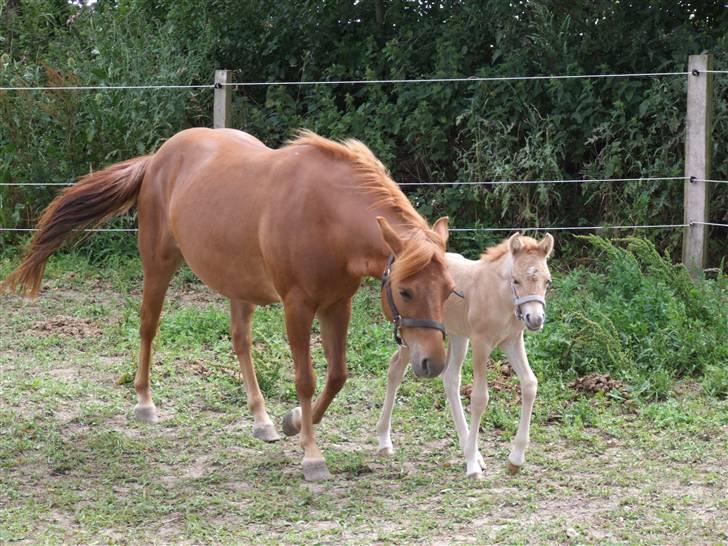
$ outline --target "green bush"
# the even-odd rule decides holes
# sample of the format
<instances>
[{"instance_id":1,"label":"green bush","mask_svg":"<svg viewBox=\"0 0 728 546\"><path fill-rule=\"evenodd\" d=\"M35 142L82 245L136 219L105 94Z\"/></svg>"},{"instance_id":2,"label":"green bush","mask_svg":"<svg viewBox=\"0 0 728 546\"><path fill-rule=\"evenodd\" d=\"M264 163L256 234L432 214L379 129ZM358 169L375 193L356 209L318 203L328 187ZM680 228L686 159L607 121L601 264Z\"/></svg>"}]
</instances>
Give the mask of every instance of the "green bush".
<instances>
[{"instance_id":1,"label":"green bush","mask_svg":"<svg viewBox=\"0 0 728 546\"><path fill-rule=\"evenodd\" d=\"M598 254L591 269L581 268L562 276L555 274L556 294L549 301L549 319L545 335L528 337L531 359L549 373L584 374L591 372L608 373L627 382L637 396L660 399L668 394L675 378L705 375L703 382L706 391L712 394L726 396L726 376L717 364L728 361L728 309L726 300L727 278L721 274L717 280L693 282L682 265L673 265L667 257L660 256L652 243L640 238L626 238L612 242L597 236L582 237Z\"/></svg>"}]
</instances>

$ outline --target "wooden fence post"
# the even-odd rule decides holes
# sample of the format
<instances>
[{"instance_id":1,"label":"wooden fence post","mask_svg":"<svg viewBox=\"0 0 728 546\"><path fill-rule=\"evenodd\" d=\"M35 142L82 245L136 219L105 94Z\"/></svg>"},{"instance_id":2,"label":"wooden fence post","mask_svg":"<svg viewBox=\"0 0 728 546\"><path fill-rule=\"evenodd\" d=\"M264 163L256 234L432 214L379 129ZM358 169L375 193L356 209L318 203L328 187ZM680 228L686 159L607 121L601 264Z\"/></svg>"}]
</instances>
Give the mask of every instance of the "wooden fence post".
<instances>
[{"instance_id":1,"label":"wooden fence post","mask_svg":"<svg viewBox=\"0 0 728 546\"><path fill-rule=\"evenodd\" d=\"M685 229L683 239L683 262L693 278L700 278L705 267L708 229L706 225L693 222L709 222L709 203L710 183L702 181L710 178L713 82L711 73L705 72L712 69L712 55L707 55L689 55L688 76L685 155L684 212L684 223L689 225Z\"/></svg>"},{"instance_id":2,"label":"wooden fence post","mask_svg":"<svg viewBox=\"0 0 728 546\"><path fill-rule=\"evenodd\" d=\"M213 128L219 128L230 127L231 123L232 87L224 84L232 82L232 71L228 70L215 70L215 77L214 101L213 114Z\"/></svg>"}]
</instances>

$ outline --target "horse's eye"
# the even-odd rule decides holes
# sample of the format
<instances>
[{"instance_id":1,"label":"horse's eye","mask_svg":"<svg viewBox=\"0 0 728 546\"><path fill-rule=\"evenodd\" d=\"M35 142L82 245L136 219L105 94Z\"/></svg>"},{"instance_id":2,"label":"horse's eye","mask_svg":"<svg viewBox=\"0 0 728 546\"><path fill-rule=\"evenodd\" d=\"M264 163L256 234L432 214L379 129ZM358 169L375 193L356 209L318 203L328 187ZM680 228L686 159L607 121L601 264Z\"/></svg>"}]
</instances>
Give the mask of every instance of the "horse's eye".
<instances>
[{"instance_id":1,"label":"horse's eye","mask_svg":"<svg viewBox=\"0 0 728 546\"><path fill-rule=\"evenodd\" d=\"M403 288L399 289L399 291L400 296L405 300L410 301L413 299L413 295L411 291L408 289Z\"/></svg>"}]
</instances>

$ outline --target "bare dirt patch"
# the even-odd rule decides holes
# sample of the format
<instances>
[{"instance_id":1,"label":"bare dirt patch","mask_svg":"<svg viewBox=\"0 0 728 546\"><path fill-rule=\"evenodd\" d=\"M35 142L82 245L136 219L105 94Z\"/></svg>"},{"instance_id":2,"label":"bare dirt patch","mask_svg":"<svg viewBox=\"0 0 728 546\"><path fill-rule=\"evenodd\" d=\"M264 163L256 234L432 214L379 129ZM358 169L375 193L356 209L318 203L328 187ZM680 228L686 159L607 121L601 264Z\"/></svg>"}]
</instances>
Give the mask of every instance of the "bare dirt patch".
<instances>
[{"instance_id":1,"label":"bare dirt patch","mask_svg":"<svg viewBox=\"0 0 728 546\"><path fill-rule=\"evenodd\" d=\"M590 394L603 393L605 394L613 390L623 392L625 388L624 382L611 378L608 374L592 373L577 379L569 384L570 388L581 392Z\"/></svg>"},{"instance_id":2,"label":"bare dirt patch","mask_svg":"<svg viewBox=\"0 0 728 546\"><path fill-rule=\"evenodd\" d=\"M61 315L57 315L51 318L36 322L32 325L31 329L46 335L60 335L80 338L96 336L100 334L100 328L90 319Z\"/></svg>"}]
</instances>

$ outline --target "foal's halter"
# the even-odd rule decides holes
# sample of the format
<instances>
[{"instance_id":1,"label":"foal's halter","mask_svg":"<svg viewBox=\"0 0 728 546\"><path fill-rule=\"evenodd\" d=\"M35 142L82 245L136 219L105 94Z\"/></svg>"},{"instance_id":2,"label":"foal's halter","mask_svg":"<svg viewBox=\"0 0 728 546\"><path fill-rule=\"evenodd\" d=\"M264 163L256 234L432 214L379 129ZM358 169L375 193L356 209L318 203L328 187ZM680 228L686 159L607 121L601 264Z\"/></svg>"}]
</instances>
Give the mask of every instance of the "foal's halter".
<instances>
[{"instance_id":1,"label":"foal's halter","mask_svg":"<svg viewBox=\"0 0 728 546\"><path fill-rule=\"evenodd\" d=\"M395 342L399 345L407 347L400 335L401 328L405 327L412 328L427 328L436 329L442 332L444 338L446 338L446 330L444 324L431 319L415 319L402 317L395 305L392 293L390 280L392 265L394 261L394 256L390 254L381 281L381 287L385 294L390 310L392 316L393 332Z\"/></svg>"},{"instance_id":2,"label":"foal's halter","mask_svg":"<svg viewBox=\"0 0 728 546\"><path fill-rule=\"evenodd\" d=\"M545 307L546 305L545 298L536 294L519 297L517 293L515 283L511 280L511 285L513 293L513 300L515 308L515 315L518 321L524 321L524 315L521 309L521 305L530 302L535 301L541 303L544 308L544 317L545 315Z\"/></svg>"}]
</instances>

